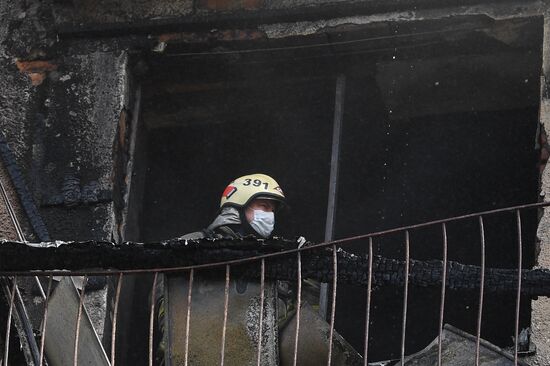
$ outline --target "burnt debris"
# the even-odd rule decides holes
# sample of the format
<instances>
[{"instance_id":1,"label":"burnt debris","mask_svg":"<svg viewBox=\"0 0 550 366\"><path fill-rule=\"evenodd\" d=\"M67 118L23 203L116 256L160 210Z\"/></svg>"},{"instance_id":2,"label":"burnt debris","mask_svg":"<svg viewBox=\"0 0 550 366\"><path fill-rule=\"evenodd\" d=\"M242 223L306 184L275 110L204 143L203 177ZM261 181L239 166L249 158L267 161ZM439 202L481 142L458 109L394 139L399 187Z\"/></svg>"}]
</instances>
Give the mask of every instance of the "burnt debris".
<instances>
[{"instance_id":1,"label":"burnt debris","mask_svg":"<svg viewBox=\"0 0 550 366\"><path fill-rule=\"evenodd\" d=\"M204 239L195 241L176 239L166 241L151 243L135 243L129 242L121 244L100 241L27 243L8 241L0 242L0 273L34 274L38 271L56 271L67 270L67 273L113 274L122 272L146 272L157 271L166 272L183 271L193 267L216 274L226 264L232 264L236 274L245 278L255 279L260 277L258 262L261 256L266 256L266 279L294 281L297 277L297 243L284 239L260 240L251 239L235 240L228 239L214 240ZM308 247L301 251L302 277L325 282L332 282L332 249L320 245ZM366 287L369 262L367 256L360 256L338 249L338 282ZM403 286L405 282L405 261L398 259L388 258L378 255L373 257L373 284L378 287L387 286ZM409 284L418 287L440 287L444 263L439 260L422 261L411 259L409 266ZM481 267L448 261L446 286L452 290L472 290L480 287ZM485 287L487 291L506 293L517 290L517 269L487 268L485 272ZM550 270L546 269L522 270L522 293L531 296L550 296Z\"/></svg>"}]
</instances>

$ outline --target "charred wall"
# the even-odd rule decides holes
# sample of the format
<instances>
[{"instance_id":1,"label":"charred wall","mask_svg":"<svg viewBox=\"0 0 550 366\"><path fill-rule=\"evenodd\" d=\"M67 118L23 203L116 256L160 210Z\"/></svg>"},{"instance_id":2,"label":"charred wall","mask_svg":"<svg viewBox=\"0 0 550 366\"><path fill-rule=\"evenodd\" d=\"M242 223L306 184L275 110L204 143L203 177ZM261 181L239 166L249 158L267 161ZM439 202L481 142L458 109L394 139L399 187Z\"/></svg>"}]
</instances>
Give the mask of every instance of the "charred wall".
<instances>
[{"instance_id":1,"label":"charred wall","mask_svg":"<svg viewBox=\"0 0 550 366\"><path fill-rule=\"evenodd\" d=\"M74 44L61 44L55 30L51 4L40 2L1 1L0 6L0 132L2 136L2 163L10 172L2 175L4 183L13 183L12 200L20 210L26 238L33 241L82 238L101 240L109 240L116 237L113 203L114 149L117 139L120 116L127 102L125 50L111 47L105 42L101 48L95 48L88 43ZM90 315L99 334L103 332L106 292L99 279L97 290L88 296L89 303L102 304L90 307Z\"/></svg>"}]
</instances>

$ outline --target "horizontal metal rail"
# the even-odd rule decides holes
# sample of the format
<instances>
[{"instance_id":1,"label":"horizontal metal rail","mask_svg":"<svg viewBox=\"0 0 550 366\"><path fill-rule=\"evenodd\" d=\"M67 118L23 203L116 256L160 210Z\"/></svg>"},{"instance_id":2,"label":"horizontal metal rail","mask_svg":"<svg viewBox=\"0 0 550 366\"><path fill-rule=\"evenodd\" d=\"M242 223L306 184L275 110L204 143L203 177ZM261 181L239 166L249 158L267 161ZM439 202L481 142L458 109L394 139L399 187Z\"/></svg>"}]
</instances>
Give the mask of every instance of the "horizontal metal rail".
<instances>
[{"instance_id":1,"label":"horizontal metal rail","mask_svg":"<svg viewBox=\"0 0 550 366\"><path fill-rule=\"evenodd\" d=\"M414 283L408 276L414 271L413 260L410 255L410 247L414 245L410 238L410 230L440 225L442 233L442 265L438 325L437 362L441 366L444 347L442 341L444 319L446 306L453 306L445 303L445 293L448 286L448 263L447 254L448 250L447 227L449 223L477 217L479 226L481 269L479 281L479 298L477 316L476 346L472 353L475 364L479 365L484 291L486 291L485 244L485 232L484 217L498 213L513 212L515 216L518 251L517 266L517 284L515 288L516 306L515 310L514 353L511 359L515 365L519 365L519 332L522 289L522 253L523 249L521 211L549 206L550 203L538 203L494 210L465 215L356 236L289 250L218 262L171 268L116 270L102 270L6 272L6 274L50 276L46 298L50 297L52 275L72 275L85 274L84 286L79 297L74 344L73 365L79 365L79 340L81 319L86 307L84 299L86 280L90 275L117 275L118 279L115 290L110 362L114 365L116 355L115 340L118 332L117 321L123 276L128 274L147 273L154 273L149 305L148 360L149 366L155 364L154 331L156 320L156 296L158 275L164 273L183 272L189 275L188 283L185 328L183 332L184 346L184 365L189 364L192 350L190 326L192 314L191 310L195 270L205 270L225 266L225 277L223 315L223 330L218 352L221 366L227 361L227 339L226 329L228 320L229 296L229 289L233 267L245 263L260 263L260 290L259 301L260 307L257 321L259 332L254 342L257 349L252 362L262 365L262 333L264 326L264 312L266 272L270 261L282 256L295 254L296 272L296 318L291 359L294 365L300 364L301 355L300 328L302 296L302 280L305 275L303 264L305 252L329 248L332 279L332 290L327 357L327 365L331 365L334 355L335 332L334 328L339 266L338 259L338 246L362 239L368 239L368 263L364 275L367 281L366 317L364 335L364 365L368 364L371 319L372 287L375 280L375 271L373 267L373 239L396 233L403 233L404 262L403 297L400 349L400 364L405 364L408 358L406 353L408 299L410 291L414 291ZM40 341L40 361L44 356L44 349L46 322L49 315L46 301L42 323L42 337ZM6 355L9 345L9 331L12 320L9 315L6 327L8 331L4 348ZM14 293L12 289L9 310L13 309ZM203 309L195 308L193 312L199 312Z\"/></svg>"},{"instance_id":2,"label":"horizontal metal rail","mask_svg":"<svg viewBox=\"0 0 550 366\"><path fill-rule=\"evenodd\" d=\"M409 225L391 229L320 243L288 250L229 260L202 264L164 268L119 269L89 270L72 270L16 271L0 271L0 276L30 276L43 275L66 276L106 276L122 274L136 274L161 272L165 273L178 272L184 272L193 269L197 270L208 269L254 262L264 259L270 259L285 256L299 252L311 251L336 245L345 245L359 240L378 237L428 227L445 223L449 223L474 218L478 218L500 213L511 212L521 210L541 208L550 206L550 202L537 203L521 205L457 216L449 218L436 220L418 224ZM0 244L0 255L2 247Z\"/></svg>"}]
</instances>

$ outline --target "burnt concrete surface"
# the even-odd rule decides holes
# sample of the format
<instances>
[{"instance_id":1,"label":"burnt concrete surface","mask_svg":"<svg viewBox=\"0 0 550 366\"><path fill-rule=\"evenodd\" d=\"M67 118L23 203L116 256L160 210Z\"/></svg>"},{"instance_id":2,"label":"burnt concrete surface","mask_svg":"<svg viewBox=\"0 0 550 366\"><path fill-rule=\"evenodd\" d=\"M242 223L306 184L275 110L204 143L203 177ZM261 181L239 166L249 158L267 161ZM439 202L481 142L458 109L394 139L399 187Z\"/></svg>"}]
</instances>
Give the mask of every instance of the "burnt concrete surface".
<instances>
[{"instance_id":1,"label":"burnt concrete surface","mask_svg":"<svg viewBox=\"0 0 550 366\"><path fill-rule=\"evenodd\" d=\"M125 89L125 57L123 53L116 54L96 52L92 54L66 58L54 75L50 74L48 93L45 103L48 105L42 131L43 141L47 142L44 147L42 158L42 167L41 202L48 207L42 208L48 217L47 221L60 223L50 229L52 237L69 239L75 236L98 239L111 237L113 226L111 200L112 196L114 161L113 148L116 144L119 116L124 107ZM75 224L84 223L82 230L74 231ZM72 218L72 214L84 215L78 221Z\"/></svg>"},{"instance_id":2,"label":"burnt concrete surface","mask_svg":"<svg viewBox=\"0 0 550 366\"><path fill-rule=\"evenodd\" d=\"M193 0L161 1L150 1L146 0L134 1L98 0L91 1L85 0L75 0L75 1L58 4L56 10L56 17L58 21L73 21L96 22L106 23L115 22L130 22L135 20L156 18L161 17L178 17L189 15L193 10Z\"/></svg>"},{"instance_id":3,"label":"burnt concrete surface","mask_svg":"<svg viewBox=\"0 0 550 366\"><path fill-rule=\"evenodd\" d=\"M95 231L90 237L108 239L111 235L111 214L95 215L94 204L109 205L112 187L113 156L112 152L118 127L118 116L122 108L125 92L125 57L122 51L115 54L99 52L79 55L75 52L56 55L52 49L44 50L45 46L52 45L49 30L51 24L45 16L47 12L36 3L8 2L2 1L0 5L3 20L0 26L0 87L2 91L0 98L0 121L1 131L31 191L36 205L42 205L41 212L54 238L72 239L76 234L72 225L56 225L65 221L71 221L72 211L52 208L52 201L54 206L82 206L90 219L76 220L85 223L86 229L80 231L79 236ZM72 190L65 187L71 179L78 182Z\"/></svg>"},{"instance_id":4,"label":"burnt concrete surface","mask_svg":"<svg viewBox=\"0 0 550 366\"><path fill-rule=\"evenodd\" d=\"M17 66L14 61L14 56L11 49L7 49L6 42L10 41L13 35L12 24L22 16L22 1L0 1L0 27L0 91L0 124L2 132L12 148L19 164L24 168L29 168L30 164L29 160L32 145L29 126L31 123L28 117L28 113L35 102L36 91L28 82L27 76L18 72Z\"/></svg>"},{"instance_id":5,"label":"burnt concrete surface","mask_svg":"<svg viewBox=\"0 0 550 366\"><path fill-rule=\"evenodd\" d=\"M406 18L420 10L433 9L437 12L439 8L460 6L465 7L483 6L487 4L492 7L491 2L486 0L463 0L458 5L456 1L414 0L390 0L386 1L370 0L322 0L318 1L306 0L291 1L285 0L270 1L260 0L189 0L149 2L145 1L134 2L126 1L118 2L107 0L83 1L57 2L52 9L61 33L67 35L101 34L118 33L125 28L131 28L135 31L146 32L153 30L172 30L190 28L214 29L223 26L233 27L248 24L256 25L274 23L324 20L333 18L363 15L367 16L402 12ZM517 13L522 7L532 5L542 7L542 1L519 2L512 0L499 2L501 6L511 4Z\"/></svg>"},{"instance_id":6,"label":"burnt concrete surface","mask_svg":"<svg viewBox=\"0 0 550 366\"><path fill-rule=\"evenodd\" d=\"M114 216L112 200L114 160L113 148L116 144L120 115L126 101L126 50L85 45L80 46L60 46L54 29L50 3L35 1L0 1L0 132L7 143L7 149L21 173L21 180L16 183L28 189L33 205L39 208L39 221L45 222L52 239L68 239L82 238L110 240L114 229ZM101 334L105 317L106 290L88 294L87 299L96 330ZM27 238L32 240L34 234L25 221L26 214L18 205L20 197L10 183L10 177L2 170L1 179L7 186L18 217L24 226ZM12 237L10 219L2 220L2 237ZM24 301L34 302L30 294Z\"/></svg>"}]
</instances>

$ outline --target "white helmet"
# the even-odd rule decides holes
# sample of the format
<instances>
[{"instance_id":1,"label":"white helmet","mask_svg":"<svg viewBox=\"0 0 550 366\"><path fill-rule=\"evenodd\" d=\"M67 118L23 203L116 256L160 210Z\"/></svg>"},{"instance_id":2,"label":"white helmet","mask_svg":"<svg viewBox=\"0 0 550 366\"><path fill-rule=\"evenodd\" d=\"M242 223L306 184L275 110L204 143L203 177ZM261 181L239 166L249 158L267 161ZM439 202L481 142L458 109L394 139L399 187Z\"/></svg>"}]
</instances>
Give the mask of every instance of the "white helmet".
<instances>
[{"instance_id":1,"label":"white helmet","mask_svg":"<svg viewBox=\"0 0 550 366\"><path fill-rule=\"evenodd\" d=\"M240 177L231 182L224 191L221 198L220 208L227 206L233 206L238 208L245 207L253 200L258 198L275 200L279 202L285 202L285 197L283 191L275 180L270 176L263 174L252 174Z\"/></svg>"}]
</instances>

